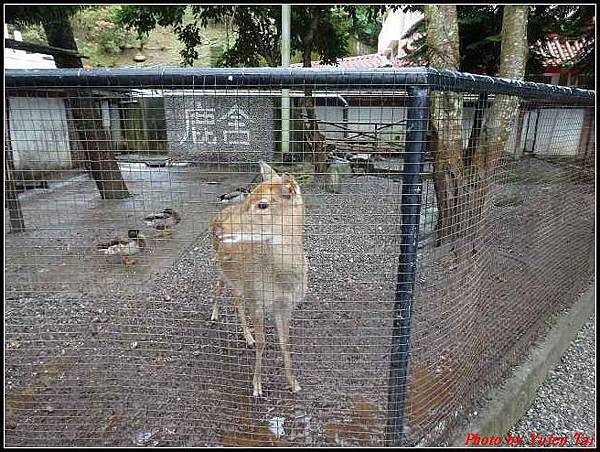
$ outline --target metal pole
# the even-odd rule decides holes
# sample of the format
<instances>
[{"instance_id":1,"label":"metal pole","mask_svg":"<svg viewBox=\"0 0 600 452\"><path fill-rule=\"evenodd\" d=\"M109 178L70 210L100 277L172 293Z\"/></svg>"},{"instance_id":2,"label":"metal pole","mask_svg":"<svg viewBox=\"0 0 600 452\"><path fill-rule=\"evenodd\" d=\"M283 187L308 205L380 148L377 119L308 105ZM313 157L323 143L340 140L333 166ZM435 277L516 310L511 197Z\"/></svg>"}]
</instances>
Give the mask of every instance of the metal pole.
<instances>
[{"instance_id":1,"label":"metal pole","mask_svg":"<svg viewBox=\"0 0 600 452\"><path fill-rule=\"evenodd\" d=\"M282 7L282 29L281 52L281 66L285 68L289 67L290 59L290 39L291 17L291 6L285 3ZM281 140L281 145L282 155L283 155L289 152L290 140L290 106L289 89L282 89L281 108L282 127Z\"/></svg>"},{"instance_id":2,"label":"metal pole","mask_svg":"<svg viewBox=\"0 0 600 452\"><path fill-rule=\"evenodd\" d=\"M16 233L25 231L25 224L16 186L14 180L14 172L13 153L11 145L10 134L9 111L9 99L6 97L5 104L5 157L4 168L6 197L5 202L9 212L10 232Z\"/></svg>"},{"instance_id":3,"label":"metal pole","mask_svg":"<svg viewBox=\"0 0 600 452\"><path fill-rule=\"evenodd\" d=\"M530 124L531 120L531 116L533 112L533 109L529 108L527 112L527 124L526 128L525 135L523 142L522 154L526 154L527 152L527 145L528 141Z\"/></svg>"},{"instance_id":4,"label":"metal pole","mask_svg":"<svg viewBox=\"0 0 600 452\"><path fill-rule=\"evenodd\" d=\"M349 105L348 101L341 95L339 93L336 97L342 102L343 106L343 123L345 127L343 135L345 139L346 138L348 137L348 115Z\"/></svg>"},{"instance_id":5,"label":"metal pole","mask_svg":"<svg viewBox=\"0 0 600 452\"><path fill-rule=\"evenodd\" d=\"M422 67L394 69L349 70L339 69L326 70L318 68L219 68L138 67L134 68L60 69L5 69L5 89L26 87L37 88L45 86L60 87L85 87L89 89L94 87L145 88L163 89L167 86L175 86L179 89L218 89L228 87L239 89L254 89L258 86L271 86L275 83L286 89L305 89L309 84L316 93L344 89L355 91L365 89L396 89L400 86L420 85L442 90L450 87L457 92L504 94L527 99L548 99L569 101L569 105L594 105L595 91L563 87L542 85L531 82L515 81Z\"/></svg>"},{"instance_id":6,"label":"metal pole","mask_svg":"<svg viewBox=\"0 0 600 452\"><path fill-rule=\"evenodd\" d=\"M400 253L398 266L394 310L394 315L388 401L388 419L386 433L386 440L390 446L399 446L403 438L405 423L405 404L409 357L409 335L417 255L418 234L419 230L422 186L421 173L426 146L429 110L429 88L420 86L416 87L410 86L408 90L409 99L407 109L406 156L404 164L401 203L401 211L402 219Z\"/></svg>"},{"instance_id":7,"label":"metal pole","mask_svg":"<svg viewBox=\"0 0 600 452\"><path fill-rule=\"evenodd\" d=\"M538 108L534 128L534 136L531 151L532 156L535 152L536 142L537 142L538 128L539 117L542 110Z\"/></svg>"}]
</instances>

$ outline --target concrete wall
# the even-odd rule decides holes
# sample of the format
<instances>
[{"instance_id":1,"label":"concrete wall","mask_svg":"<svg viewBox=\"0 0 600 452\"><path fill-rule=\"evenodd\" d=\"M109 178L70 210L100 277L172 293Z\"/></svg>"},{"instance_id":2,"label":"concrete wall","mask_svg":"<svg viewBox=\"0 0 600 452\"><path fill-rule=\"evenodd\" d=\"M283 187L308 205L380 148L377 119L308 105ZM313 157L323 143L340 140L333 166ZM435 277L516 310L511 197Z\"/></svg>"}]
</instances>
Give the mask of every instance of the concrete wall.
<instances>
[{"instance_id":1,"label":"concrete wall","mask_svg":"<svg viewBox=\"0 0 600 452\"><path fill-rule=\"evenodd\" d=\"M266 95L240 95L182 94L174 93L164 95L164 104L167 134L167 147L172 158L193 161L216 162L255 162L261 159L271 159L275 148L274 132L274 99Z\"/></svg>"}]
</instances>

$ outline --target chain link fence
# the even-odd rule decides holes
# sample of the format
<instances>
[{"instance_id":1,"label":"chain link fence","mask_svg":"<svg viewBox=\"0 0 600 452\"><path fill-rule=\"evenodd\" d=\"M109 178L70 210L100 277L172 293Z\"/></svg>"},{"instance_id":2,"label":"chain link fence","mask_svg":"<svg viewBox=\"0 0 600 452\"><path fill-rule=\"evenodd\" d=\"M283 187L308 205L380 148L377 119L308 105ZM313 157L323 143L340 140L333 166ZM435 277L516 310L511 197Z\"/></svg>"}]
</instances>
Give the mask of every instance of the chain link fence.
<instances>
[{"instance_id":1,"label":"chain link fence","mask_svg":"<svg viewBox=\"0 0 600 452\"><path fill-rule=\"evenodd\" d=\"M418 68L374 71L243 69L14 70L6 72L5 156L5 442L12 446L333 446L442 445L482 407L487 391L501 383L559 312L570 307L594 277L594 92ZM260 354L262 388L255 383Z\"/></svg>"}]
</instances>

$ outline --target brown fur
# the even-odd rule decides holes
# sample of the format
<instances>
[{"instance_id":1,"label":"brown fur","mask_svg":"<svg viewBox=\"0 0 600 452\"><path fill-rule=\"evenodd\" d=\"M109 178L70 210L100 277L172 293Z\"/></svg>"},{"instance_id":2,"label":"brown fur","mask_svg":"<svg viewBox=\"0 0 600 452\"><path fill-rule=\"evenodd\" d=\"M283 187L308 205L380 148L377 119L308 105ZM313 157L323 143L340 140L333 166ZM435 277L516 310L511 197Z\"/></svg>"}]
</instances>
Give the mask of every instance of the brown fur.
<instances>
[{"instance_id":1,"label":"brown fur","mask_svg":"<svg viewBox=\"0 0 600 452\"><path fill-rule=\"evenodd\" d=\"M212 318L218 318L218 302L226 282L233 292L236 307L248 345L256 344L256 363L253 383L255 396L262 395L261 379L262 357L265 345L264 322L265 316L269 315L275 323L283 356L286 377L293 393L301 389L293 374L289 346L289 330L293 308L304 299L307 283L307 263L303 247L304 205L300 191L293 177L287 175L279 176L267 165L261 161L264 182L257 186L243 202L225 207L212 221L210 227L213 246L217 256L220 272ZM256 340L252 337L246 317L246 307L250 310L255 332ZM257 205L267 202L269 207L261 210Z\"/></svg>"}]
</instances>

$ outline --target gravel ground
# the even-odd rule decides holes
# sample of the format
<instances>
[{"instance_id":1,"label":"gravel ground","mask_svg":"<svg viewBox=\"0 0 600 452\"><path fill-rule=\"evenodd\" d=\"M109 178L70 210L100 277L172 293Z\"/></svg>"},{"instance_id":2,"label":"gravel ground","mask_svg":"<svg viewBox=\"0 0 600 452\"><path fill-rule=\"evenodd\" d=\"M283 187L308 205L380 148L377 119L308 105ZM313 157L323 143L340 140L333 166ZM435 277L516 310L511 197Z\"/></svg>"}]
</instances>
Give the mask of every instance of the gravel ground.
<instances>
[{"instance_id":1,"label":"gravel ground","mask_svg":"<svg viewBox=\"0 0 600 452\"><path fill-rule=\"evenodd\" d=\"M141 203L150 197L157 206L176 191L175 205L188 212L170 240L152 243L153 249L132 270L90 255L83 246L73 256L72 272L80 261L82 283L56 292L52 265L74 252L46 237L43 242L49 263L25 253L41 241L35 233L9 238L13 272L7 279L6 322L6 442L10 445L126 446L137 445L183 446L228 445L251 446L274 445L348 446L382 445L386 415L390 341L397 265L400 184L389 179L366 176L350 177L341 194L324 193L313 185L301 188L306 202L305 236L309 265L309 288L306 299L294 313L290 344L296 375L304 391L292 397L285 382L281 357L272 326L268 328L263 377L263 400L251 398L254 351L246 347L230 296L222 305L221 319L209 321L216 273L205 225L217 206L213 200L228 182L224 177L219 186L198 179L192 169L181 169L181 174L165 173L163 185L145 182L136 199ZM528 163L522 169L527 175L544 174L545 178L523 178L500 186L492 193L487 222L482 228L481 255L457 269L446 251L426 246L420 250L411 335L412 340L407 411L407 442L414 444L427 435L434 444L519 358L524 350L541 333L548 314L573 301L588 281L593 256L593 192L588 186L573 183L550 164ZM81 216L81 234L94 235L90 227L98 221L126 223L128 211L117 208L106 218L100 205L86 206L84 199L81 207L63 222L74 225ZM27 297L12 286L40 282ZM428 187L423 207L432 207L432 189ZM69 245L82 239L60 236ZM62 234L63 223L49 223Z\"/></svg>"},{"instance_id":2,"label":"gravel ground","mask_svg":"<svg viewBox=\"0 0 600 452\"><path fill-rule=\"evenodd\" d=\"M551 433L558 437L567 437L569 446L584 445L586 443L576 444L576 435L581 433L580 442L585 437L590 438L595 437L596 427L596 409L595 405L596 389L595 317L593 316L584 326L563 356L560 362L549 374L546 380L539 389L536 398L527 413L511 430L514 435L518 435L524 438L522 445L526 447L532 446L532 435L538 434L546 439ZM533 446L539 446L536 436L536 441Z\"/></svg>"}]
</instances>

